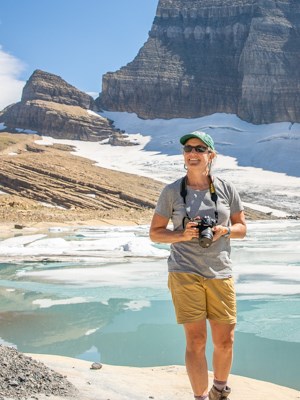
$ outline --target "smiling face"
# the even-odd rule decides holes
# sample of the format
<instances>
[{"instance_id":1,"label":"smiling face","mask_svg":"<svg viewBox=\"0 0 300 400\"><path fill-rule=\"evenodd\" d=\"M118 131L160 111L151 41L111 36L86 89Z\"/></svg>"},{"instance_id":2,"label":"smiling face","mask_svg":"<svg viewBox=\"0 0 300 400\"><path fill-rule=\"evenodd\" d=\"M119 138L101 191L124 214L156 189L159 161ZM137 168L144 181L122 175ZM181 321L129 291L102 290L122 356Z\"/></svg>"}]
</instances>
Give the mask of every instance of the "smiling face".
<instances>
[{"instance_id":1,"label":"smiling face","mask_svg":"<svg viewBox=\"0 0 300 400\"><path fill-rule=\"evenodd\" d=\"M205 152L197 152L196 149L187 149L189 150L193 150L188 152L184 151L184 159L187 170L192 170L196 169L200 172L205 173L209 173L209 167L212 161L216 154L203 142L197 138L191 138L185 142L185 146L194 146L192 147L200 146L207 149Z\"/></svg>"}]
</instances>

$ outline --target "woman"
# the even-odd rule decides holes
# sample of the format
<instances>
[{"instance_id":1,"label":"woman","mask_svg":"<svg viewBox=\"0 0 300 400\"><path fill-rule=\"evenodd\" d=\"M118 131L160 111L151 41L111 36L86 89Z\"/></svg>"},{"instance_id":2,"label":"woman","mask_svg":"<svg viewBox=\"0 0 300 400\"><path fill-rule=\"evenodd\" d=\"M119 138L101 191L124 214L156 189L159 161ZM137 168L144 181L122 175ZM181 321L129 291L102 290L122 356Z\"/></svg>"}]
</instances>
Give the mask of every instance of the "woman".
<instances>
[{"instance_id":1,"label":"woman","mask_svg":"<svg viewBox=\"0 0 300 400\"><path fill-rule=\"evenodd\" d=\"M216 156L213 139L206 133L196 131L181 137L180 141L183 146L184 161L187 172L186 176L166 186L160 195L150 227L150 237L152 241L162 243L171 243L171 250L168 265L169 272L168 285L171 292L178 324L183 324L186 338L186 354L185 358L187 371L194 394L195 399L200 400L208 399L213 400L227 399L230 392L227 382L232 362L234 331L236 320L236 303L230 256L230 238L243 238L246 233L246 224L240 197L232 184L219 178L210 176L212 162ZM214 383L208 394L208 371L205 353L207 335L205 319L209 320L214 348L213 360ZM168 223L171 218L174 229L168 229Z\"/></svg>"}]
</instances>

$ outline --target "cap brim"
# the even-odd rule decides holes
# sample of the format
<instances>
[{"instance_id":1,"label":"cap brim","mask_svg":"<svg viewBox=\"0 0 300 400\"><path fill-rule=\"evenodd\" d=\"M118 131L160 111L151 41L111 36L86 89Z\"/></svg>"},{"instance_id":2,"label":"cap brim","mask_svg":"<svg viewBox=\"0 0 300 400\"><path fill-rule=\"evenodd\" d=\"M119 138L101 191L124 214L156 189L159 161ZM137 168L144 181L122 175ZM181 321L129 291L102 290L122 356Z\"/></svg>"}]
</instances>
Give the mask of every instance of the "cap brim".
<instances>
[{"instance_id":1,"label":"cap brim","mask_svg":"<svg viewBox=\"0 0 300 400\"><path fill-rule=\"evenodd\" d=\"M211 149L214 151L215 150L214 145L213 139L207 134L203 132L199 132L195 131L197 132L192 132L185 135L180 138L180 142L183 146L189 139L194 138L196 138L200 140Z\"/></svg>"},{"instance_id":2,"label":"cap brim","mask_svg":"<svg viewBox=\"0 0 300 400\"><path fill-rule=\"evenodd\" d=\"M186 142L186 141L190 139L191 138L196 138L200 139L195 135L191 134L187 134L180 138L180 142L183 146Z\"/></svg>"}]
</instances>

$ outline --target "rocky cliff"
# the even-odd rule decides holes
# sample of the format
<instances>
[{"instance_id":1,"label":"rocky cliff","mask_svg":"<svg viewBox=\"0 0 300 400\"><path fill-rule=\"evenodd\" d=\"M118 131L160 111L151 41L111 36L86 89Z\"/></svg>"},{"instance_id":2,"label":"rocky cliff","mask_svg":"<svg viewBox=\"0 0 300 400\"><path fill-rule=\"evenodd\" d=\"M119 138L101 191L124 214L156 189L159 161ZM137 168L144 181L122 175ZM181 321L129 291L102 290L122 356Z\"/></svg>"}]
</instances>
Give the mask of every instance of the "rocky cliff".
<instances>
[{"instance_id":1,"label":"rocky cliff","mask_svg":"<svg viewBox=\"0 0 300 400\"><path fill-rule=\"evenodd\" d=\"M111 135L115 135L118 131L114 129L110 121L102 117L95 113L96 107L95 103L92 97L72 86L58 76L40 70L36 70L27 82L23 90L21 101L6 108L0 113L0 122L4 123L8 130L13 131L16 129L29 129L43 135L46 135L58 138L97 141L111 137Z\"/></svg>"},{"instance_id":2,"label":"rocky cliff","mask_svg":"<svg viewBox=\"0 0 300 400\"><path fill-rule=\"evenodd\" d=\"M96 101L98 105L108 110L134 112L143 118L152 118L197 117L217 112L234 113L243 119L257 124L281 121L300 122L300 2L296 0L159 0L156 14L148 39L134 60L116 72L104 74L102 82L102 92Z\"/></svg>"}]
</instances>

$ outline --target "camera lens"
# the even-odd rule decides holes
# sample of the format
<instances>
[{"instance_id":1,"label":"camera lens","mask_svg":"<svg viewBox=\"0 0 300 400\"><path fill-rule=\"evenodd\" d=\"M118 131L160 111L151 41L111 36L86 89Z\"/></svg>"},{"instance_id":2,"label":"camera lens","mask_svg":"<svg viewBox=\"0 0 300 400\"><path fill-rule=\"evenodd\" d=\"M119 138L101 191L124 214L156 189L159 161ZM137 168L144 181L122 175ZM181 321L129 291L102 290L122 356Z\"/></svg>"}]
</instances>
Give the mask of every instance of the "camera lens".
<instances>
[{"instance_id":1,"label":"camera lens","mask_svg":"<svg viewBox=\"0 0 300 400\"><path fill-rule=\"evenodd\" d=\"M201 247L206 248L210 246L212 242L213 238L213 233L211 228L209 227L208 227L200 233L199 239L199 243Z\"/></svg>"}]
</instances>

